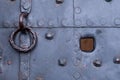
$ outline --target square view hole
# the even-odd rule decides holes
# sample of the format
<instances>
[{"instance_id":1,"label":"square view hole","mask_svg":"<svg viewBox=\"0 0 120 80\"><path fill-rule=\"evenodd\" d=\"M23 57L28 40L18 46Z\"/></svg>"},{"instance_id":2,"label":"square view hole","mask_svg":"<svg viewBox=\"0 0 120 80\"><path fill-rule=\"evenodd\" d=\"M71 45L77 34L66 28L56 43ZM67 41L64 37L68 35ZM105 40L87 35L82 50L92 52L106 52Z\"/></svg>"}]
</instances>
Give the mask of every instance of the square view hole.
<instances>
[{"instance_id":1,"label":"square view hole","mask_svg":"<svg viewBox=\"0 0 120 80\"><path fill-rule=\"evenodd\" d=\"M80 39L80 49L85 52L92 52L94 50L95 46L95 41L94 37L83 37L81 38Z\"/></svg>"}]
</instances>

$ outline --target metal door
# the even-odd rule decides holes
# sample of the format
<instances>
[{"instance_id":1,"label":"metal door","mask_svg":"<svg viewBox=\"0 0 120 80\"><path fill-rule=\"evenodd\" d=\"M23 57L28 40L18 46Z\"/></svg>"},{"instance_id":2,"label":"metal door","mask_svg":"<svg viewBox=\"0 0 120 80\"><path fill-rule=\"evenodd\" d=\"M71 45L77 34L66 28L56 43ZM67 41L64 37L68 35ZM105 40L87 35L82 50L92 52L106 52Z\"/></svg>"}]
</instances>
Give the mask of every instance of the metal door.
<instances>
[{"instance_id":1,"label":"metal door","mask_svg":"<svg viewBox=\"0 0 120 80\"><path fill-rule=\"evenodd\" d=\"M119 0L0 0L0 80L119 80L120 78L119 73L120 75L120 35L119 37L120 31L119 29L120 25L120 10Z\"/></svg>"}]
</instances>

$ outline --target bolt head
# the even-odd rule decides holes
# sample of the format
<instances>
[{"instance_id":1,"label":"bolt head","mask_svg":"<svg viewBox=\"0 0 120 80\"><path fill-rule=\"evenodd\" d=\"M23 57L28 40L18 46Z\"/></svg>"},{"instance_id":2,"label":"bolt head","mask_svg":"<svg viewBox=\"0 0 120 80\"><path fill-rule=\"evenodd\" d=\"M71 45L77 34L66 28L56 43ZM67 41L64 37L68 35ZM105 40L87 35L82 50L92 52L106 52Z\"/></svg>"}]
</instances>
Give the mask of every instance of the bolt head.
<instances>
[{"instance_id":1,"label":"bolt head","mask_svg":"<svg viewBox=\"0 0 120 80\"><path fill-rule=\"evenodd\" d=\"M54 33L53 32L49 32L45 34L46 39L51 40L54 38Z\"/></svg>"},{"instance_id":2,"label":"bolt head","mask_svg":"<svg viewBox=\"0 0 120 80\"><path fill-rule=\"evenodd\" d=\"M58 64L63 67L64 66L66 66L67 62L66 58L61 58L58 60Z\"/></svg>"},{"instance_id":3,"label":"bolt head","mask_svg":"<svg viewBox=\"0 0 120 80\"><path fill-rule=\"evenodd\" d=\"M120 25L120 18L116 18L114 21L115 25Z\"/></svg>"},{"instance_id":4,"label":"bolt head","mask_svg":"<svg viewBox=\"0 0 120 80\"><path fill-rule=\"evenodd\" d=\"M98 60L94 60L93 65L96 67L101 67L102 65L102 61L97 59Z\"/></svg>"},{"instance_id":5,"label":"bolt head","mask_svg":"<svg viewBox=\"0 0 120 80\"><path fill-rule=\"evenodd\" d=\"M116 64L120 64L120 57L115 57L113 60L114 63Z\"/></svg>"}]
</instances>

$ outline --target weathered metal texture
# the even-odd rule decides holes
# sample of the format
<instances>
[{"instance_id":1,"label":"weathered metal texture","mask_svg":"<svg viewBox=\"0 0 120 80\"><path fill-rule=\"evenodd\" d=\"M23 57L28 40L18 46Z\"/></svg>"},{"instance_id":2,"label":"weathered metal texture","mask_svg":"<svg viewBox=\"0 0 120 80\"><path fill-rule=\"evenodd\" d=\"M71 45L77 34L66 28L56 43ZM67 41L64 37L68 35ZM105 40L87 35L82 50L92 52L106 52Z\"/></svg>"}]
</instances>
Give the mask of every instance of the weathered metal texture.
<instances>
[{"instance_id":1,"label":"weathered metal texture","mask_svg":"<svg viewBox=\"0 0 120 80\"><path fill-rule=\"evenodd\" d=\"M27 54L21 53L20 56L20 74L18 75L20 75L19 79L22 80L29 80L30 72L30 59L31 55L30 57L31 54ZM28 34L28 32L24 33L21 33L19 36L20 46L22 47L26 47L30 46L29 32Z\"/></svg>"},{"instance_id":2,"label":"weathered metal texture","mask_svg":"<svg viewBox=\"0 0 120 80\"><path fill-rule=\"evenodd\" d=\"M56 27L69 26L73 26L73 0L64 0L64 3L60 4L56 4L56 1L54 0L48 1L50 0L33 0L32 3L32 11L29 17L29 23L34 27Z\"/></svg>"},{"instance_id":3,"label":"weathered metal texture","mask_svg":"<svg viewBox=\"0 0 120 80\"><path fill-rule=\"evenodd\" d=\"M56 1L54 0L49 1L47 0L32 0L34 1L28 0L23 0L21 3L21 11L24 12L29 12L31 11L30 15L28 18L28 25L32 25L32 27L84 27L99 27L97 26L104 27L110 27L114 26L115 27L119 27L120 25L120 20L119 13L120 15L119 5L120 1L113 0L111 1L102 0L100 1L96 0L88 1L90 0L85 1L81 0L64 0L64 2L60 4L56 4ZM0 3L0 12L1 10L0 16L1 14L0 22L2 22L4 23L0 26L4 25L4 27L14 27L17 25L18 19L17 21L19 14L19 9L20 1L15 0L11 1L7 0L1 0ZM7 16L11 14L15 16ZM32 12L31 10L32 7ZM4 10L5 9L7 10Z\"/></svg>"},{"instance_id":4,"label":"weathered metal texture","mask_svg":"<svg viewBox=\"0 0 120 80\"><path fill-rule=\"evenodd\" d=\"M0 38L1 36L0 41L0 80L11 80L9 79L14 80L18 80L19 66L19 56L18 52L17 52L12 48L11 47L8 41L9 35L10 34L12 30L15 30L11 28L12 29L0 28Z\"/></svg>"},{"instance_id":5,"label":"weathered metal texture","mask_svg":"<svg viewBox=\"0 0 120 80\"><path fill-rule=\"evenodd\" d=\"M120 51L119 49L120 45L119 45L120 43L119 42L120 38L118 34L120 33L120 30L116 28L84 28L80 29L82 28L78 28L74 30L75 39L74 37L75 43L74 42L75 46L74 47L75 51L76 59L80 60L78 65L80 73L81 73L81 78L83 78L79 80L114 80L112 79L117 80L119 80L120 76L119 75L120 70L120 66L119 64L115 64L114 61L114 57L116 62L116 56L118 59L118 63L119 61ZM96 41L96 46L94 51L90 53L82 52L84 51L79 50L79 46L78 42L80 37L85 36L87 36L90 35L94 37Z\"/></svg>"},{"instance_id":6,"label":"weathered metal texture","mask_svg":"<svg viewBox=\"0 0 120 80\"><path fill-rule=\"evenodd\" d=\"M112 27L112 26L116 27L120 27L120 18L119 13L120 15L120 9L119 11L120 6L119 5L120 1L112 0L91 0L93 1L89 0L74 0L74 5L75 17L74 15L75 19L75 22L76 26L81 27L79 26L90 27Z\"/></svg>"},{"instance_id":7,"label":"weathered metal texture","mask_svg":"<svg viewBox=\"0 0 120 80\"><path fill-rule=\"evenodd\" d=\"M21 0L21 5L20 3L21 7L20 5L21 12L23 12L30 13L32 8L32 0Z\"/></svg>"},{"instance_id":8,"label":"weathered metal texture","mask_svg":"<svg viewBox=\"0 0 120 80\"><path fill-rule=\"evenodd\" d=\"M18 73L19 75L19 79L22 80L41 80L39 79L48 80L62 80L60 79L67 80L91 80L95 79L100 80L105 80L109 79L110 80L119 80L119 77L120 67L118 62L117 64L113 61L117 60L116 61L120 60L119 57L120 56L119 52L119 44L120 38L118 34L120 34L120 33L119 29L115 28L74 28L76 29L71 28L65 29L67 28L43 29L35 28L34 31L39 35L38 38L38 43L35 49L30 52L27 53L29 54L20 54L20 56L19 57L19 52L14 51L8 42L9 34L14 30L12 29L1 28L0 31L2 38L0 39L3 59L0 62L0 66L2 73L0 73L0 79L3 80L7 80L11 79L14 80L18 80ZM92 52L84 52L80 50L79 45L79 41L80 37L86 36L87 38L88 34L94 37L96 41L96 46L94 51ZM19 34L20 38L20 45L26 47L30 45L29 37L27 37L28 35L23 34ZM54 34L53 38L52 39L46 38L46 33L48 36L48 32L50 36L50 33ZM20 64L20 70L19 67L19 62ZM7 36L2 36L3 34ZM99 65L101 66L95 66L97 65L95 64ZM117 57L118 59L115 58Z\"/></svg>"},{"instance_id":9,"label":"weathered metal texture","mask_svg":"<svg viewBox=\"0 0 120 80\"><path fill-rule=\"evenodd\" d=\"M120 48L119 50L120 44L120 35L119 37L120 32L119 28L120 24L119 13L120 15L119 6L120 1L114 0L90 0L92 1L86 0L87 1L79 0L50 0L52 1L46 0L7 0L0 0L0 57L0 80L120 80L119 72L120 74ZM37 44L34 49L28 52L20 52L12 48L12 47L9 43L9 39L12 32L17 28L21 27L19 23L19 15L24 12L29 13L28 17L21 23L27 23L27 25L23 25L24 28L20 29L20 30L16 35L14 39L16 45L22 48L29 48L32 42L31 33L28 31L23 31L27 26L27 29L31 28L36 34L38 38L37 40ZM94 39L91 45L93 46L90 51L86 51L81 47L80 38L87 38L89 37ZM84 47L88 45L87 43Z\"/></svg>"},{"instance_id":10,"label":"weathered metal texture","mask_svg":"<svg viewBox=\"0 0 120 80\"><path fill-rule=\"evenodd\" d=\"M120 54L118 53L120 52L119 47L119 42L120 38L118 34L120 33L119 29L113 28L108 29L106 28L82 28L70 29L72 28L66 29L62 28L59 28L55 29L34 29L37 33L39 35L38 38L38 43L35 49L31 52L30 63L30 80L41 79L42 77L42 80L94 80L92 79L99 80L114 80L119 80L120 76L119 78L120 67L119 64L114 63L114 58L119 58ZM80 50L79 45L79 41L80 37L87 36L89 34L94 37L96 41L95 50L92 52L84 52ZM53 33L54 33L54 38L51 40L46 39L45 34L50 32Z\"/></svg>"},{"instance_id":11,"label":"weathered metal texture","mask_svg":"<svg viewBox=\"0 0 120 80\"><path fill-rule=\"evenodd\" d=\"M74 80L73 76L72 75L75 70L76 72L75 66L73 66L73 54L74 56L73 52L74 46L72 45L73 39L73 29L69 29L59 28L57 29L39 29L41 30L35 29L36 33L37 31L38 39L38 43L36 47L32 52L34 54L31 54L31 58L30 62L31 66L30 71L30 80L35 80L33 79L40 80ZM48 33L50 33L54 34L54 38L52 40L46 39L45 35Z\"/></svg>"},{"instance_id":12,"label":"weathered metal texture","mask_svg":"<svg viewBox=\"0 0 120 80\"><path fill-rule=\"evenodd\" d=\"M20 13L20 9L21 9L22 12L30 12L30 10L31 6L29 5L33 5L32 6L32 10L28 18L28 25L34 27L54 27L69 26L73 26L74 22L73 24L73 0L65 0L63 4L56 4L56 1L54 0L48 1L50 0L32 0L32 3L32 4L28 2L31 1L31 0L22 0L21 6L23 7L20 8L20 0L16 1L18 0L13 1L1 0L0 3L0 12L1 10L0 16L1 14L0 22L3 22L4 27L16 27L16 26L18 22L18 18ZM10 16L10 14L14 15L15 16ZM26 4L24 3L25 1L26 3ZM28 8L29 6L30 8ZM5 8L6 10L4 10ZM7 11L7 14L6 12ZM2 28L2 25L1 26Z\"/></svg>"},{"instance_id":13,"label":"weathered metal texture","mask_svg":"<svg viewBox=\"0 0 120 80\"><path fill-rule=\"evenodd\" d=\"M19 19L18 21L20 10L20 6L19 8L20 4L19 6L20 3L20 0L14 0L16 1L12 0L14 1L10 0L0 0L0 27L6 28L7 27L16 27L18 25Z\"/></svg>"}]
</instances>

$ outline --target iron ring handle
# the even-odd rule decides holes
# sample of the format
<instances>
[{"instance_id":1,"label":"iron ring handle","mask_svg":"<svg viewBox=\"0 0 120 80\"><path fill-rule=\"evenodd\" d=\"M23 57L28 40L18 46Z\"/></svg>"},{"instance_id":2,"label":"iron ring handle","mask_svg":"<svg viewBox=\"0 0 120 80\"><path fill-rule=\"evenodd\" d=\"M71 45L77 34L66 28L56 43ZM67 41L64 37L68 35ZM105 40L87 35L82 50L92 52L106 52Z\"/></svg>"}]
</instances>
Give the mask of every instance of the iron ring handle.
<instances>
[{"instance_id":1,"label":"iron ring handle","mask_svg":"<svg viewBox=\"0 0 120 80\"><path fill-rule=\"evenodd\" d=\"M27 52L31 50L35 47L37 40L37 36L35 32L34 32L29 28L24 28L24 30L28 31L31 35L33 38L32 43L28 48L24 48L17 46L14 40L17 34L17 33L21 31L21 29L18 29L11 34L9 41L12 47L18 51L23 52Z\"/></svg>"}]
</instances>

